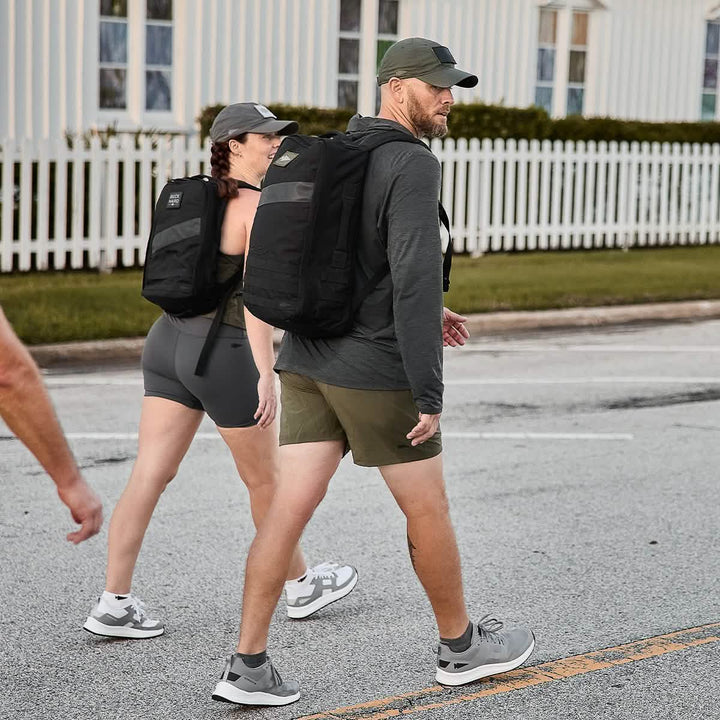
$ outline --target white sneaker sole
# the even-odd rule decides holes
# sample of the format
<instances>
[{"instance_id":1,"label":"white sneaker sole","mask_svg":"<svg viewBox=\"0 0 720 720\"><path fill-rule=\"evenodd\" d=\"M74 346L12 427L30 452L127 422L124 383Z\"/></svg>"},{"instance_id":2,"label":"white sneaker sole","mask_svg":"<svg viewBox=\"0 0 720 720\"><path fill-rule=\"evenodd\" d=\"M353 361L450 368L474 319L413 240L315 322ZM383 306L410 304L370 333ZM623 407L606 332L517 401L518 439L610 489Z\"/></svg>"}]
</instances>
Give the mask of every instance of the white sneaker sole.
<instances>
[{"instance_id":1,"label":"white sneaker sole","mask_svg":"<svg viewBox=\"0 0 720 720\"><path fill-rule=\"evenodd\" d=\"M508 662L484 665L467 671L452 673L437 667L436 676L436 681L444 685L455 686L462 685L487 677L511 671L524 663L533 651L535 644L534 638L532 642L526 651L520 656Z\"/></svg>"},{"instance_id":2,"label":"white sneaker sole","mask_svg":"<svg viewBox=\"0 0 720 720\"><path fill-rule=\"evenodd\" d=\"M164 634L164 627L150 630L151 629L144 630L135 628L118 626L110 626L102 623L91 616L86 619L83 629L93 634L102 636L135 639L141 639L155 637Z\"/></svg>"},{"instance_id":3,"label":"white sneaker sole","mask_svg":"<svg viewBox=\"0 0 720 720\"><path fill-rule=\"evenodd\" d=\"M335 592L324 595L318 598L313 602L301 607L287 605L287 614L290 619L302 619L308 617L322 608L347 596L354 588L358 581L357 571L352 580L344 587Z\"/></svg>"},{"instance_id":4,"label":"white sneaker sole","mask_svg":"<svg viewBox=\"0 0 720 720\"><path fill-rule=\"evenodd\" d=\"M280 696L262 692L250 692L240 689L225 681L221 681L217 685L212 695L212 699L223 702L227 702L244 705L277 706L290 704L296 701L300 698L300 692L287 696Z\"/></svg>"}]
</instances>

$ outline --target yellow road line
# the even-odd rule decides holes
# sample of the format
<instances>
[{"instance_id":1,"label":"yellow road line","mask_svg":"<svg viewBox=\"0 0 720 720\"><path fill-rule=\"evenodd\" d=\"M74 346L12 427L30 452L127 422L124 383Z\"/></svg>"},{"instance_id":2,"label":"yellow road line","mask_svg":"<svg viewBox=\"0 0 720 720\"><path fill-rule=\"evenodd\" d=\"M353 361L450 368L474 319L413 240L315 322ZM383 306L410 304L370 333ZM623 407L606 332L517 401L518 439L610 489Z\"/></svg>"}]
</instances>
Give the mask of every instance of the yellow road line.
<instances>
[{"instance_id":1,"label":"yellow road line","mask_svg":"<svg viewBox=\"0 0 720 720\"><path fill-rule=\"evenodd\" d=\"M522 668L478 682L473 686L481 689L467 694L468 685L461 692L437 685L417 691L300 717L296 720L383 720L474 701L487 696L508 692L555 681L642 660L693 647L720 641L720 622L683 630L581 655L572 656L530 667ZM424 702L427 698L434 701Z\"/></svg>"}]
</instances>

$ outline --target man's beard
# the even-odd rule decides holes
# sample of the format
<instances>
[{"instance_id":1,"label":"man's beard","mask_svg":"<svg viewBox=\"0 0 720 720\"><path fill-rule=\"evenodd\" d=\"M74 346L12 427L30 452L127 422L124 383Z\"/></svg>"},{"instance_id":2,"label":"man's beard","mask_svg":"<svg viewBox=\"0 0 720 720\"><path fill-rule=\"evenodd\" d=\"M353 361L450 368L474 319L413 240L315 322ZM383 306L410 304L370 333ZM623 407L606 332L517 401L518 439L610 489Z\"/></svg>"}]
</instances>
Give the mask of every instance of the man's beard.
<instances>
[{"instance_id":1,"label":"man's beard","mask_svg":"<svg viewBox=\"0 0 720 720\"><path fill-rule=\"evenodd\" d=\"M408 116L413 125L421 134L421 136L431 138L442 138L448 133L447 123L438 123L433 120L433 116L429 115L418 101L412 90L408 95Z\"/></svg>"}]
</instances>

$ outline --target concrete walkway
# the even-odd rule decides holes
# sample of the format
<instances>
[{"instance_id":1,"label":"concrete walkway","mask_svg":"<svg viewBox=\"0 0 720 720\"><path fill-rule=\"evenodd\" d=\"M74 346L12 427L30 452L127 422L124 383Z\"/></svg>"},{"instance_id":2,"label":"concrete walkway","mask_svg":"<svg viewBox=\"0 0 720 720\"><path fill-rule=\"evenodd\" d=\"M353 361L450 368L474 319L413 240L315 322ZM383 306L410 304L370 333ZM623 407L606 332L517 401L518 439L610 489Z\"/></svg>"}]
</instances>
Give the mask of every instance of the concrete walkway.
<instances>
[{"instance_id":1,"label":"concrete walkway","mask_svg":"<svg viewBox=\"0 0 720 720\"><path fill-rule=\"evenodd\" d=\"M690 321L720 317L720 300L693 301L539 311L485 313L470 315L467 325L475 341L483 336L536 330L674 321ZM139 359L142 351L144 337L119 339L39 345L30 347L31 354L42 368L49 368L80 364L96 364L112 362L132 362ZM275 341L279 342L281 334L278 330Z\"/></svg>"}]
</instances>

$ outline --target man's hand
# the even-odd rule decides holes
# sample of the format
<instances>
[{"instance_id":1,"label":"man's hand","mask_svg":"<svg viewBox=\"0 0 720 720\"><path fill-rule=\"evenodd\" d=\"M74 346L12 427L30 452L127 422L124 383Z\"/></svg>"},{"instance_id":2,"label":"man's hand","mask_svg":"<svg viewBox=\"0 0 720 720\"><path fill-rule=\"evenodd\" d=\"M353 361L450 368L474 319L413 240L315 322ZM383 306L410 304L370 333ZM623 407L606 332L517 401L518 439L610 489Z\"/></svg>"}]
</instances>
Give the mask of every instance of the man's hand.
<instances>
[{"instance_id":1,"label":"man's hand","mask_svg":"<svg viewBox=\"0 0 720 720\"><path fill-rule=\"evenodd\" d=\"M258 396L259 400L258 407L253 417L258 420L258 427L262 428L266 428L270 426L275 418L277 407L277 401L275 389L275 379L274 372L271 371L260 376L258 383Z\"/></svg>"},{"instance_id":2,"label":"man's hand","mask_svg":"<svg viewBox=\"0 0 720 720\"><path fill-rule=\"evenodd\" d=\"M70 484L58 487L57 491L61 500L70 510L73 520L81 525L81 528L66 535L68 541L77 544L91 537L99 532L103 520L102 505L100 499L81 476Z\"/></svg>"},{"instance_id":3,"label":"man's hand","mask_svg":"<svg viewBox=\"0 0 720 720\"><path fill-rule=\"evenodd\" d=\"M468 319L446 308L443 308L443 345L454 347L464 345L467 338L469 338L469 332L464 324Z\"/></svg>"},{"instance_id":4,"label":"man's hand","mask_svg":"<svg viewBox=\"0 0 720 720\"><path fill-rule=\"evenodd\" d=\"M427 414L419 413L419 423L406 435L407 439L411 440L411 445L416 446L431 438L438 430L441 414Z\"/></svg>"}]
</instances>

